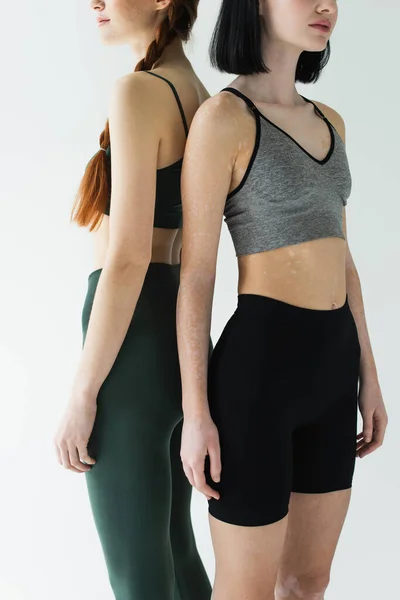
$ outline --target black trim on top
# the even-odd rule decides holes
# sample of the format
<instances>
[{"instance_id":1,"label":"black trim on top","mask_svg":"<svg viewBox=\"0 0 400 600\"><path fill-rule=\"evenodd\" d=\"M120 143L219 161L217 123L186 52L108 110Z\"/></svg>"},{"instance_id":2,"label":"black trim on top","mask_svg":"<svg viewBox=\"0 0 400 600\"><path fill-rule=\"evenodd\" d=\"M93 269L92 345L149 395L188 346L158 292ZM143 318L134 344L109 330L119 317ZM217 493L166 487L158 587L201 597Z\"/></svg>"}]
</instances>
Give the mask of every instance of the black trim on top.
<instances>
[{"instance_id":1,"label":"black trim on top","mask_svg":"<svg viewBox=\"0 0 400 600\"><path fill-rule=\"evenodd\" d=\"M253 102L244 94L235 88L231 87L226 87L221 90L221 92L224 91L228 91L234 94L242 99L252 111L257 113L259 112L257 108Z\"/></svg>"},{"instance_id":2,"label":"black trim on top","mask_svg":"<svg viewBox=\"0 0 400 600\"><path fill-rule=\"evenodd\" d=\"M312 104L314 107L316 114L321 117L324 121L328 121L327 117L324 114L320 108L311 100L301 95L302 98L308 103Z\"/></svg>"},{"instance_id":3,"label":"black trim on top","mask_svg":"<svg viewBox=\"0 0 400 600\"><path fill-rule=\"evenodd\" d=\"M330 134L331 140L330 148L325 158L321 160L316 158L311 154L302 146L287 132L272 121L261 112L251 100L251 99L237 89L231 87L227 87L220 91L230 91L244 100L250 109L260 117L276 129L281 132L291 140L308 156L315 162L323 166L327 162L328 162L332 155L335 147L335 142L334 127L319 108L310 100L302 96L301 97L307 102L313 104L315 111L319 117L323 119L327 125Z\"/></svg>"},{"instance_id":4,"label":"black trim on top","mask_svg":"<svg viewBox=\"0 0 400 600\"><path fill-rule=\"evenodd\" d=\"M167 79L164 77L151 71L143 71L160 79L161 79L167 83L170 87L174 95L179 108L184 127L185 131L186 137L188 137L189 129L186 118L184 110L179 96L175 87L172 83L172 82Z\"/></svg>"},{"instance_id":5,"label":"black trim on top","mask_svg":"<svg viewBox=\"0 0 400 600\"><path fill-rule=\"evenodd\" d=\"M329 121L325 119L324 120L328 128L330 134L331 142L329 150L326 156L322 160L318 159L310 153L286 131L277 125L263 114L259 111L260 116L267 122L276 129L282 133L292 141L301 150L315 162L321 165L323 165L328 162L332 155L335 147L335 138L332 127Z\"/></svg>"}]
</instances>

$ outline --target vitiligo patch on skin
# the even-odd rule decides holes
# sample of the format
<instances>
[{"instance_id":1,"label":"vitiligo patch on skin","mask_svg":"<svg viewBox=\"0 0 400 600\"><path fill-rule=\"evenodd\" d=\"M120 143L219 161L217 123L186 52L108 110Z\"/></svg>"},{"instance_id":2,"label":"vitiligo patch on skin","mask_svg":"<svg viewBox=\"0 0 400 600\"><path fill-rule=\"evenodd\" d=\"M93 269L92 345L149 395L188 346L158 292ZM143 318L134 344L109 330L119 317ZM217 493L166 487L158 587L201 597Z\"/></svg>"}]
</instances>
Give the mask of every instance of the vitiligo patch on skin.
<instances>
[{"instance_id":1,"label":"vitiligo patch on skin","mask_svg":"<svg viewBox=\"0 0 400 600\"><path fill-rule=\"evenodd\" d=\"M293 594L297 598L305 600L324 600L324 597L326 589L316 592L307 592L301 589L300 580L293 576L288 576L284 582L277 588L278 597L276 598L279 600L283 600L287 598L293 597Z\"/></svg>"}]
</instances>

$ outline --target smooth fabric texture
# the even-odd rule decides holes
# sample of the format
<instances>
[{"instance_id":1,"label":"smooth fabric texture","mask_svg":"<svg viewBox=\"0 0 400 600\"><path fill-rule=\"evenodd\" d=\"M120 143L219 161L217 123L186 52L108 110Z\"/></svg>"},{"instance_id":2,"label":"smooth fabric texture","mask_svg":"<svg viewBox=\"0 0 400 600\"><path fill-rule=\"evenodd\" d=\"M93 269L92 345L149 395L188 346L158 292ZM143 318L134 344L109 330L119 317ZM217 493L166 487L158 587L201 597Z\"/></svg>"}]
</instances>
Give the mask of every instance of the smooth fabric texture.
<instances>
[{"instance_id":1,"label":"smooth fabric texture","mask_svg":"<svg viewBox=\"0 0 400 600\"><path fill-rule=\"evenodd\" d=\"M286 517L291 492L319 494L351 488L356 456L358 387L360 348L356 326L347 301L342 308L330 311L301 308L259 295L241 294L238 299L237 309L227 324L214 350L209 367L208 395L211 415L219 431L222 467L220 484L213 482L210 476L208 458L206 462L206 476L208 484L221 493L220 500L209 500L209 511L215 518L235 525L250 526L268 525Z\"/></svg>"},{"instance_id":2,"label":"smooth fabric texture","mask_svg":"<svg viewBox=\"0 0 400 600\"><path fill-rule=\"evenodd\" d=\"M182 228L181 182L181 177L183 157L176 162L161 169L157 169L156 180L156 192L154 222L154 227L173 229ZM189 129L181 101L175 87L169 80L157 74L150 71L143 71L165 81L170 87L176 100L181 116L186 136L187 138ZM108 159L108 183L110 192L112 187L111 174L111 149L109 146L106 151ZM110 215L110 199L104 214Z\"/></svg>"},{"instance_id":3,"label":"smooth fabric texture","mask_svg":"<svg viewBox=\"0 0 400 600\"><path fill-rule=\"evenodd\" d=\"M234 88L229 87L222 90L231 92L245 101L255 118L256 126L256 136L254 150L246 172L239 186L228 195L224 212L225 220L231 234L237 256L257 253L328 237L338 237L344 239L342 224L343 210L351 191L351 177L344 144L339 134L314 103L315 112L326 124L331 137L330 148L324 160L317 160L304 149L288 134L265 117L248 97Z\"/></svg>"},{"instance_id":4,"label":"smooth fabric texture","mask_svg":"<svg viewBox=\"0 0 400 600\"><path fill-rule=\"evenodd\" d=\"M176 333L176 306L180 267L152 262L149 267L139 299L128 331L115 362L98 395L98 409L93 432L88 445L90 454L98 461L86 475L86 480L93 514L102 545L112 587L117 600L210 600L211 586L197 551L190 518L191 487L183 471L180 456L180 444L182 423L181 388ZM83 339L85 339L93 301L101 269L89 275L88 289L82 315Z\"/></svg>"}]
</instances>

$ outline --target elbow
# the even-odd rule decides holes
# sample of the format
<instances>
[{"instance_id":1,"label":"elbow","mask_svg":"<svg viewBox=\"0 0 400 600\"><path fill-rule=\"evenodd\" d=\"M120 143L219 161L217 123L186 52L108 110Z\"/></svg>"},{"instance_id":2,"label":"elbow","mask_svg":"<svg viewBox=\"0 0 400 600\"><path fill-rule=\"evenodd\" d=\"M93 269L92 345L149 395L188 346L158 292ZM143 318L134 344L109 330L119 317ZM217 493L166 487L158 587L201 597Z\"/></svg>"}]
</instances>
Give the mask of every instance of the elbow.
<instances>
[{"instance_id":1,"label":"elbow","mask_svg":"<svg viewBox=\"0 0 400 600\"><path fill-rule=\"evenodd\" d=\"M358 272L354 262L351 259L346 265L346 283L348 290L354 289L354 285L359 285L360 283Z\"/></svg>"},{"instance_id":2,"label":"elbow","mask_svg":"<svg viewBox=\"0 0 400 600\"><path fill-rule=\"evenodd\" d=\"M144 253L129 257L118 255L108 255L107 258L105 267L110 271L121 274L128 273L146 273L149 267L151 260L151 254L146 254Z\"/></svg>"},{"instance_id":3,"label":"elbow","mask_svg":"<svg viewBox=\"0 0 400 600\"><path fill-rule=\"evenodd\" d=\"M181 270L180 276L179 295L181 301L186 302L204 302L213 297L213 295L215 284L215 273L204 271L206 272L201 272L201 270L197 269L186 268L186 269Z\"/></svg>"},{"instance_id":4,"label":"elbow","mask_svg":"<svg viewBox=\"0 0 400 600\"><path fill-rule=\"evenodd\" d=\"M352 254L350 250L347 245L346 260L345 264L346 270L346 274L358 273L357 272L357 271Z\"/></svg>"},{"instance_id":5,"label":"elbow","mask_svg":"<svg viewBox=\"0 0 400 600\"><path fill-rule=\"evenodd\" d=\"M207 287L209 286L214 287L216 276L216 270L211 268L207 269L204 265L200 266L182 261L180 275L180 283L190 287Z\"/></svg>"}]
</instances>

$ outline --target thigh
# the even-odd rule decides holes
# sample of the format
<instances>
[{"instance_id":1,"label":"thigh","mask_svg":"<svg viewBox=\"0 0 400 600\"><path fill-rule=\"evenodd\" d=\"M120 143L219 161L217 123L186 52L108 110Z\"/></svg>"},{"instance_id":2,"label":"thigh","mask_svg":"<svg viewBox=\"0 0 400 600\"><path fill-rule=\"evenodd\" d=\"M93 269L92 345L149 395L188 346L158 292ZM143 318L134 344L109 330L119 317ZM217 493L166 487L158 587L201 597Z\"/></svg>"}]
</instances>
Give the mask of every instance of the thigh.
<instances>
[{"instance_id":1,"label":"thigh","mask_svg":"<svg viewBox=\"0 0 400 600\"><path fill-rule=\"evenodd\" d=\"M95 436L97 463L87 475L86 479L93 515L102 546L112 587L117 600L133 600L144 597L160 597L172 600L174 591L174 572L169 533L171 501L171 479L168 442L169 432L153 423L127 420L116 428L113 423L99 424Z\"/></svg>"},{"instance_id":2,"label":"thigh","mask_svg":"<svg viewBox=\"0 0 400 600\"><path fill-rule=\"evenodd\" d=\"M210 514L217 519L238 526L266 526L280 520L286 516L290 497L292 476L292 445L289 397L281 380L281 373L276 370L269 327L266 332L257 320L248 318L247 314L240 313L233 316L225 329L215 349L210 361L208 393L211 415L218 429L221 452L221 480L216 484L210 477L209 456L206 457L205 468L207 483L220 493L220 500L210 499L209 504Z\"/></svg>"},{"instance_id":3,"label":"thigh","mask_svg":"<svg viewBox=\"0 0 400 600\"><path fill-rule=\"evenodd\" d=\"M293 434L293 491L290 502L288 526L283 555L280 567L277 588L277 600L302 594L313 594L320 599L329 582L331 565L349 505L356 453L357 395L353 392L339 401L330 403L326 410L314 422L296 429ZM317 403L320 408L322 401Z\"/></svg>"},{"instance_id":4,"label":"thigh","mask_svg":"<svg viewBox=\"0 0 400 600\"><path fill-rule=\"evenodd\" d=\"M172 478L172 496L170 530L171 544L174 562L176 597L180 600L209 600L211 595L211 585L200 557L197 548L191 520L191 506L192 488L183 470L180 456L182 421L180 421L171 436L170 449L171 472Z\"/></svg>"},{"instance_id":5,"label":"thigh","mask_svg":"<svg viewBox=\"0 0 400 600\"><path fill-rule=\"evenodd\" d=\"M356 457L357 417L358 405L356 386L347 395L337 401L333 401L314 421L296 429L293 434L293 476L292 491L300 493L313 494L324 493L348 489L352 486ZM321 405L323 400L316 401L315 405Z\"/></svg>"},{"instance_id":6,"label":"thigh","mask_svg":"<svg viewBox=\"0 0 400 600\"><path fill-rule=\"evenodd\" d=\"M255 527L246 527L231 525L216 519L210 515L210 525L216 562L215 580L213 590L213 600L243 600L244 598L262 600L274 600L274 595L277 573L281 558L287 524L287 517L271 525Z\"/></svg>"},{"instance_id":7,"label":"thigh","mask_svg":"<svg viewBox=\"0 0 400 600\"><path fill-rule=\"evenodd\" d=\"M170 538L170 523L172 484L170 457L170 441L172 432L179 419L179 381L166 372L168 360L164 359L164 366L159 367L154 347L146 350L146 344L141 344L142 354L138 354L138 348L129 337L99 394L96 421L89 444L89 450L96 459L96 464L86 476L87 485L94 518L104 552L111 584L117 600L133 600L137 598L158 597L170 600L174 598L175 577Z\"/></svg>"},{"instance_id":8,"label":"thigh","mask_svg":"<svg viewBox=\"0 0 400 600\"><path fill-rule=\"evenodd\" d=\"M290 502L287 532L278 576L277 595L278 599L290 597L301 597L300 594L322 592L328 586L331 566L350 502L350 489L322 494L305 494L293 493Z\"/></svg>"}]
</instances>

